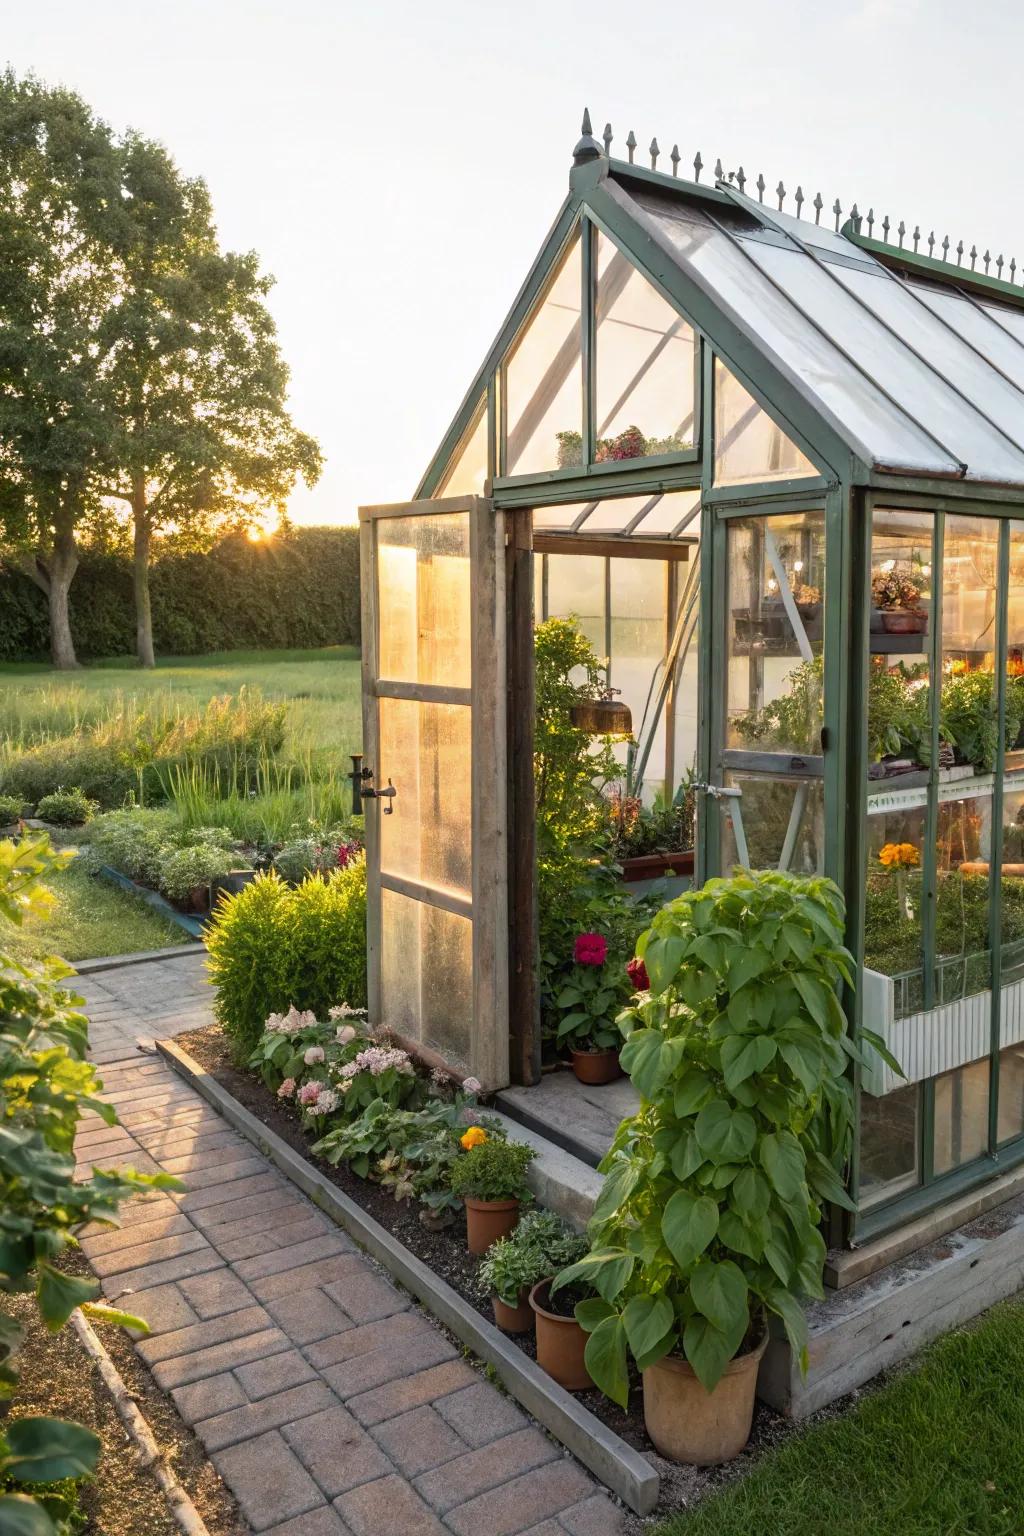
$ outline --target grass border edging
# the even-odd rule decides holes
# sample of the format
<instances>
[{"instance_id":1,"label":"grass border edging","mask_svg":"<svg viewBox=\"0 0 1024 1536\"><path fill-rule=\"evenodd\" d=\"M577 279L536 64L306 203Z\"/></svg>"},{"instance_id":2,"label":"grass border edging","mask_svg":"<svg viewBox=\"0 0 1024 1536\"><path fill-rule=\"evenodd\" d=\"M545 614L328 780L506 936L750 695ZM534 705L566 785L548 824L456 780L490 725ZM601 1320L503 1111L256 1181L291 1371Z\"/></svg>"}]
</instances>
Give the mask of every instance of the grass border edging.
<instances>
[{"instance_id":1,"label":"grass border edging","mask_svg":"<svg viewBox=\"0 0 1024 1536\"><path fill-rule=\"evenodd\" d=\"M116 885L139 896L158 913L184 930L194 939L202 940L204 933L204 924L198 919L187 915L174 908L160 893L138 883L109 866L101 865L98 871L99 876Z\"/></svg>"},{"instance_id":2,"label":"grass border edging","mask_svg":"<svg viewBox=\"0 0 1024 1536\"><path fill-rule=\"evenodd\" d=\"M173 959L205 952L206 946L202 941L191 941L178 945L174 945L159 949L133 952L125 954L104 956L75 962L71 962L77 975L87 976L112 969L119 969L134 965Z\"/></svg>"},{"instance_id":3,"label":"grass border edging","mask_svg":"<svg viewBox=\"0 0 1024 1536\"><path fill-rule=\"evenodd\" d=\"M161 1056L301 1190L340 1225L442 1324L494 1369L508 1393L637 1514L649 1514L657 1504L661 1479L647 1460L574 1399L388 1231L242 1105L173 1040L157 1040L156 1047Z\"/></svg>"}]
</instances>

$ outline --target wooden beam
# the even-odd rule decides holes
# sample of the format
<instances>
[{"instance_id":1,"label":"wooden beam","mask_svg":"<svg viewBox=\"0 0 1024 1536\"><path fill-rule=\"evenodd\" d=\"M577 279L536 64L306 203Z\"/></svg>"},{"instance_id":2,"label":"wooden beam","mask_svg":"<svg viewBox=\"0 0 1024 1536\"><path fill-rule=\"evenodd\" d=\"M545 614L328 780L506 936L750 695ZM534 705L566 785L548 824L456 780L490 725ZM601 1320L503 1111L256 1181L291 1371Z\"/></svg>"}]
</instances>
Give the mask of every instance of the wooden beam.
<instances>
[{"instance_id":1,"label":"wooden beam","mask_svg":"<svg viewBox=\"0 0 1024 1536\"><path fill-rule=\"evenodd\" d=\"M506 513L506 564L508 681L507 686L508 735L509 963L510 1076L513 1082L529 1086L539 1081L541 1056L536 865L536 822L533 756L534 692L533 613L533 562L532 513L527 509Z\"/></svg>"}]
</instances>

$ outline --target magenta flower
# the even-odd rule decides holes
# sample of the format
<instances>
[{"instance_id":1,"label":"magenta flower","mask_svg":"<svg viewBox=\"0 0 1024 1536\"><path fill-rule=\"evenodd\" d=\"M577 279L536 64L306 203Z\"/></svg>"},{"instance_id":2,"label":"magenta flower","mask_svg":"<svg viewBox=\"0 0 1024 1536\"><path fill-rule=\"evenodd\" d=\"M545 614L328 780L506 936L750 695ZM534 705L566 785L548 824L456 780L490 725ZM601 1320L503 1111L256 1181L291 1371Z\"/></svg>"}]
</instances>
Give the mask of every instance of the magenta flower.
<instances>
[{"instance_id":1,"label":"magenta flower","mask_svg":"<svg viewBox=\"0 0 1024 1536\"><path fill-rule=\"evenodd\" d=\"M607 942L603 935L596 933L582 933L575 939L574 954L574 959L577 964L597 966L603 965L606 959L608 947Z\"/></svg>"},{"instance_id":2,"label":"magenta flower","mask_svg":"<svg viewBox=\"0 0 1024 1536\"><path fill-rule=\"evenodd\" d=\"M633 958L626 965L626 972L636 992L650 990L650 982L644 961L638 958Z\"/></svg>"}]
</instances>

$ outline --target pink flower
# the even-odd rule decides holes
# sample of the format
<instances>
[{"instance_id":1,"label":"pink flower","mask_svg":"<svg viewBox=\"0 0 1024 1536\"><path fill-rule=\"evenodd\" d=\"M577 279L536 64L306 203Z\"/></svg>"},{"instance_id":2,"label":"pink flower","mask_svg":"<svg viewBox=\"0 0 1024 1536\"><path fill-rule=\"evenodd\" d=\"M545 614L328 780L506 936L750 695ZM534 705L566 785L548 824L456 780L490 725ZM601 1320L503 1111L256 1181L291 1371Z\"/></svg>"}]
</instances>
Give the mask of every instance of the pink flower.
<instances>
[{"instance_id":1,"label":"pink flower","mask_svg":"<svg viewBox=\"0 0 1024 1536\"><path fill-rule=\"evenodd\" d=\"M298 1094L298 1102L305 1106L315 1104L321 1092L325 1085L316 1081L312 1081L303 1085Z\"/></svg>"},{"instance_id":2,"label":"pink flower","mask_svg":"<svg viewBox=\"0 0 1024 1536\"><path fill-rule=\"evenodd\" d=\"M284 1099L288 1099L294 1096L296 1088L296 1081L292 1078L286 1078L281 1084L277 1091L277 1096Z\"/></svg>"},{"instance_id":3,"label":"pink flower","mask_svg":"<svg viewBox=\"0 0 1024 1536\"><path fill-rule=\"evenodd\" d=\"M472 1095L479 1094L482 1090L482 1086L479 1080L474 1077L468 1077L463 1080L462 1085L464 1092Z\"/></svg>"},{"instance_id":4,"label":"pink flower","mask_svg":"<svg viewBox=\"0 0 1024 1536\"><path fill-rule=\"evenodd\" d=\"M350 1025L346 1025L338 1028L336 1035L336 1040L338 1044L345 1045L351 1042L356 1036L356 1030Z\"/></svg>"},{"instance_id":5,"label":"pink flower","mask_svg":"<svg viewBox=\"0 0 1024 1536\"><path fill-rule=\"evenodd\" d=\"M325 1087L319 1094L315 1102L311 1107L311 1113L318 1115L330 1113L336 1110L341 1102L341 1096L334 1090Z\"/></svg>"},{"instance_id":6,"label":"pink flower","mask_svg":"<svg viewBox=\"0 0 1024 1536\"><path fill-rule=\"evenodd\" d=\"M318 1064L324 1061L325 1053L322 1047L314 1045L307 1048L304 1054L303 1060L307 1066Z\"/></svg>"},{"instance_id":7,"label":"pink flower","mask_svg":"<svg viewBox=\"0 0 1024 1536\"><path fill-rule=\"evenodd\" d=\"M626 972L636 992L650 990L650 982L644 961L638 958L633 958L626 965Z\"/></svg>"},{"instance_id":8,"label":"pink flower","mask_svg":"<svg viewBox=\"0 0 1024 1536\"><path fill-rule=\"evenodd\" d=\"M575 941L574 952L574 959L577 964L598 966L603 965L606 959L608 947L606 939L600 934L591 932L578 935Z\"/></svg>"}]
</instances>

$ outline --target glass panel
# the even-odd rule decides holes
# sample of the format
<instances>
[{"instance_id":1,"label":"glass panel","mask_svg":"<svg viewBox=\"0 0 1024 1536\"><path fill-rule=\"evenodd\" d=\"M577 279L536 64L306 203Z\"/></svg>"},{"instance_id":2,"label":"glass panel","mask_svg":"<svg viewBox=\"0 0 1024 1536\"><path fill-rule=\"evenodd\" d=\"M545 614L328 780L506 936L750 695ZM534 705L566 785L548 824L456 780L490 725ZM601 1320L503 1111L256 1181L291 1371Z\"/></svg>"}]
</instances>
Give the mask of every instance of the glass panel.
<instances>
[{"instance_id":1,"label":"glass panel","mask_svg":"<svg viewBox=\"0 0 1024 1536\"><path fill-rule=\"evenodd\" d=\"M1024 312L1014 307L986 303L981 306L993 319L997 323L1014 336L1024 347Z\"/></svg>"},{"instance_id":2,"label":"glass panel","mask_svg":"<svg viewBox=\"0 0 1024 1536\"><path fill-rule=\"evenodd\" d=\"M700 490L693 490L667 494L658 498L654 505L639 522L633 532L638 535L667 535L672 533L700 503ZM689 539L700 538L700 518L699 513L688 524L681 536Z\"/></svg>"},{"instance_id":3,"label":"glass panel","mask_svg":"<svg viewBox=\"0 0 1024 1536\"><path fill-rule=\"evenodd\" d=\"M1024 1044L1016 1044L1001 1051L999 1058L999 1092L997 1138L1000 1144L1024 1135Z\"/></svg>"},{"instance_id":4,"label":"glass panel","mask_svg":"<svg viewBox=\"0 0 1024 1536\"><path fill-rule=\"evenodd\" d=\"M463 687L470 687L470 576L468 512L379 519L377 525L379 676L384 679Z\"/></svg>"},{"instance_id":5,"label":"glass panel","mask_svg":"<svg viewBox=\"0 0 1024 1536\"><path fill-rule=\"evenodd\" d=\"M815 512L729 521L728 530L729 609L728 619L727 745L751 750L821 754L823 609L825 557L824 513Z\"/></svg>"},{"instance_id":6,"label":"glass panel","mask_svg":"<svg viewBox=\"0 0 1024 1536\"><path fill-rule=\"evenodd\" d=\"M988 1144L988 1122L990 1061L987 1057L970 1065L945 1074L935 1080L934 1173L938 1175L975 1160L986 1152Z\"/></svg>"},{"instance_id":7,"label":"glass panel","mask_svg":"<svg viewBox=\"0 0 1024 1536\"><path fill-rule=\"evenodd\" d=\"M435 495L440 496L469 495L482 495L488 472L488 418L486 397L480 404L468 435L460 445Z\"/></svg>"},{"instance_id":8,"label":"glass panel","mask_svg":"<svg viewBox=\"0 0 1024 1536\"><path fill-rule=\"evenodd\" d=\"M473 925L469 919L420 903L385 888L382 892L382 947L381 962L382 1018L385 1025L415 1042L439 1052L452 1067L469 1066L472 1025Z\"/></svg>"},{"instance_id":9,"label":"glass panel","mask_svg":"<svg viewBox=\"0 0 1024 1536\"><path fill-rule=\"evenodd\" d=\"M634 736L639 747L650 746L644 783L644 799L650 801L665 788L665 726L663 710L651 735L657 689L667 648L667 563L659 560L614 558L610 559L610 597L611 635L610 682L631 710ZM616 754L624 766L628 750L625 743L615 743Z\"/></svg>"},{"instance_id":10,"label":"glass panel","mask_svg":"<svg viewBox=\"0 0 1024 1536\"><path fill-rule=\"evenodd\" d=\"M547 556L547 617L576 616L580 622L580 628L590 642L599 658L607 658L608 648L605 625L605 586L606 560L600 555L552 554Z\"/></svg>"},{"instance_id":11,"label":"glass panel","mask_svg":"<svg viewBox=\"0 0 1024 1536\"><path fill-rule=\"evenodd\" d=\"M651 500L650 496L634 497L607 498L598 503L582 523L579 531L586 534L601 532L622 532Z\"/></svg>"},{"instance_id":12,"label":"glass panel","mask_svg":"<svg viewBox=\"0 0 1024 1536\"><path fill-rule=\"evenodd\" d=\"M581 254L578 236L539 307L535 310L506 364L507 436L505 471L509 475L541 472L580 463L582 454L582 399Z\"/></svg>"},{"instance_id":13,"label":"glass panel","mask_svg":"<svg viewBox=\"0 0 1024 1536\"><path fill-rule=\"evenodd\" d=\"M918 1146L919 1089L916 1083L880 1097L862 1093L860 1103L860 1205L863 1210L919 1183Z\"/></svg>"},{"instance_id":14,"label":"glass panel","mask_svg":"<svg viewBox=\"0 0 1024 1536\"><path fill-rule=\"evenodd\" d=\"M915 283L910 285L915 294L986 357L1019 385L1024 387L1024 350L997 322L993 316L967 298L961 298L945 290Z\"/></svg>"},{"instance_id":15,"label":"glass panel","mask_svg":"<svg viewBox=\"0 0 1024 1536\"><path fill-rule=\"evenodd\" d=\"M895 979L895 1014L899 1018L924 1006L922 940L922 868L926 818L923 790L920 805L880 808L888 801L882 797L870 802L867 826L867 871L866 876L864 961L865 967Z\"/></svg>"},{"instance_id":16,"label":"glass panel","mask_svg":"<svg viewBox=\"0 0 1024 1536\"><path fill-rule=\"evenodd\" d=\"M794 873L814 875L824 873L824 809L822 780L791 777L776 779L731 772L726 775L726 785L740 788L740 797L723 800L720 821L722 832L722 869L727 875L735 866L743 864L753 869L782 869ZM737 835L736 820L742 819L742 841ZM745 840L746 858L742 855Z\"/></svg>"},{"instance_id":17,"label":"glass panel","mask_svg":"<svg viewBox=\"0 0 1024 1536\"><path fill-rule=\"evenodd\" d=\"M694 441L694 332L684 319L667 303L603 233L598 234L597 254L598 278L596 326L596 455L597 461L639 458L672 453L691 447Z\"/></svg>"},{"instance_id":18,"label":"glass panel","mask_svg":"<svg viewBox=\"0 0 1024 1536\"><path fill-rule=\"evenodd\" d=\"M382 871L466 896L471 893L471 711L468 706L441 704L382 698L379 702L381 784L390 778L398 793L388 803L393 813L380 815L380 858Z\"/></svg>"},{"instance_id":19,"label":"glass panel","mask_svg":"<svg viewBox=\"0 0 1024 1536\"><path fill-rule=\"evenodd\" d=\"M931 607L931 560L933 521L931 514L876 509L873 522L871 562L872 598L870 629L871 670L867 703L870 773L871 779L896 779L926 759L930 745L928 656Z\"/></svg>"},{"instance_id":20,"label":"glass panel","mask_svg":"<svg viewBox=\"0 0 1024 1536\"><path fill-rule=\"evenodd\" d=\"M578 517L590 503L578 502L577 503L563 504L553 507L535 509L533 513L533 524L535 529L547 531L570 531Z\"/></svg>"},{"instance_id":21,"label":"glass panel","mask_svg":"<svg viewBox=\"0 0 1024 1536\"><path fill-rule=\"evenodd\" d=\"M958 465L952 454L898 410L875 384L873 370L858 368L822 331L808 321L785 295L772 285L747 256L755 242L735 243L727 232L716 228L698 209L646 193L633 194L671 248L676 262L722 305L738 316L762 347L801 380L806 392L863 444L877 463L956 472ZM803 257L802 265L813 270L809 258Z\"/></svg>"},{"instance_id":22,"label":"glass panel","mask_svg":"<svg viewBox=\"0 0 1024 1536\"><path fill-rule=\"evenodd\" d=\"M716 356L714 379L714 439L715 449L714 484L729 484L818 475L817 469L759 405L722 362Z\"/></svg>"}]
</instances>

